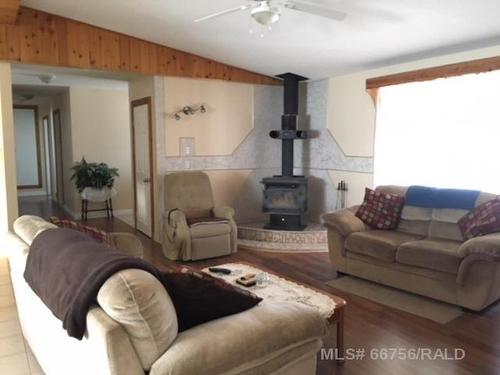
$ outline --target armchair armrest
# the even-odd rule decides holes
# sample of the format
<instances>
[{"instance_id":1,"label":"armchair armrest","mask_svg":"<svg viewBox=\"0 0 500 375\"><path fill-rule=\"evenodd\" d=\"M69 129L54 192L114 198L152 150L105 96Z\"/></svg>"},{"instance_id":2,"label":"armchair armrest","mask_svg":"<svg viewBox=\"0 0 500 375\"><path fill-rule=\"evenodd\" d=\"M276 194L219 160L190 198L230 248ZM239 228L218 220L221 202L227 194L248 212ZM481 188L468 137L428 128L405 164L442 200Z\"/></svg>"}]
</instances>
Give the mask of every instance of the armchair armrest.
<instances>
[{"instance_id":1,"label":"armchair armrest","mask_svg":"<svg viewBox=\"0 0 500 375\"><path fill-rule=\"evenodd\" d=\"M213 215L216 217L225 219L229 220L233 220L235 212L234 209L228 206L217 206L219 207L214 207L212 210Z\"/></svg>"},{"instance_id":2,"label":"armchair armrest","mask_svg":"<svg viewBox=\"0 0 500 375\"><path fill-rule=\"evenodd\" d=\"M143 246L139 238L135 235L131 233L121 232L115 232L108 234L110 235L111 245L118 249L123 253L127 255L136 257L143 258L144 254Z\"/></svg>"},{"instance_id":3,"label":"armchair armrest","mask_svg":"<svg viewBox=\"0 0 500 375\"><path fill-rule=\"evenodd\" d=\"M500 261L500 233L494 233L482 236L473 238L466 241L460 246L459 251L459 256L466 257L470 255L481 255L482 258L491 258L492 261Z\"/></svg>"},{"instance_id":4,"label":"armchair armrest","mask_svg":"<svg viewBox=\"0 0 500 375\"><path fill-rule=\"evenodd\" d=\"M163 223L162 246L164 254L168 259L173 260L181 259L184 260L191 259L191 240L189 228L184 212L178 209L172 209L163 213Z\"/></svg>"},{"instance_id":5,"label":"armchair armrest","mask_svg":"<svg viewBox=\"0 0 500 375\"><path fill-rule=\"evenodd\" d=\"M212 212L214 216L220 218L227 219L231 228L230 240L231 242L231 252L236 254L237 250L237 231L238 231L236 223L234 219L235 211L232 207L226 206L213 207Z\"/></svg>"},{"instance_id":6,"label":"armchair armrest","mask_svg":"<svg viewBox=\"0 0 500 375\"><path fill-rule=\"evenodd\" d=\"M467 277L472 266L478 262L488 262L486 263L500 262L500 233L494 233L473 238L466 241L461 245L458 251L459 255L463 257L463 258L460 264L457 276L457 283L462 285L465 284Z\"/></svg>"},{"instance_id":7,"label":"armchair armrest","mask_svg":"<svg viewBox=\"0 0 500 375\"><path fill-rule=\"evenodd\" d=\"M356 212L354 208L348 208L336 212L328 213L322 215L322 219L326 227L336 230L343 236L347 236L352 233L357 232L364 231L369 228L359 218L355 216L355 212Z\"/></svg>"},{"instance_id":8,"label":"armchair armrest","mask_svg":"<svg viewBox=\"0 0 500 375\"><path fill-rule=\"evenodd\" d=\"M179 209L172 209L168 211L163 213L164 221L165 224L174 228L185 225L187 228L187 220L185 215L184 212Z\"/></svg>"}]
</instances>

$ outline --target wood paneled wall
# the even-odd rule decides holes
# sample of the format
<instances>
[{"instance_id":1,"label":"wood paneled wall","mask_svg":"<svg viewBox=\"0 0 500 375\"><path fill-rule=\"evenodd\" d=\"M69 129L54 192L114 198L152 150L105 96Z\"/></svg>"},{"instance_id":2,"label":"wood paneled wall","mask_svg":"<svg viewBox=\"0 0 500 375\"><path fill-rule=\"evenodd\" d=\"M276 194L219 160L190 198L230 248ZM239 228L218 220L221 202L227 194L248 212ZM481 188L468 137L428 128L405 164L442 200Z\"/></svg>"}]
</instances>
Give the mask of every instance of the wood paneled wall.
<instances>
[{"instance_id":1,"label":"wood paneled wall","mask_svg":"<svg viewBox=\"0 0 500 375\"><path fill-rule=\"evenodd\" d=\"M10 24L15 22L16 20L20 4L20 0L0 0L0 23L5 23Z\"/></svg>"},{"instance_id":2,"label":"wood paneled wall","mask_svg":"<svg viewBox=\"0 0 500 375\"><path fill-rule=\"evenodd\" d=\"M281 81L270 77L227 65L195 55L83 23L21 6L15 24L0 24L0 59L30 64L34 64L125 72L134 72L152 75L179 76L183 77L217 79L258 84L279 85Z\"/></svg>"}]
</instances>

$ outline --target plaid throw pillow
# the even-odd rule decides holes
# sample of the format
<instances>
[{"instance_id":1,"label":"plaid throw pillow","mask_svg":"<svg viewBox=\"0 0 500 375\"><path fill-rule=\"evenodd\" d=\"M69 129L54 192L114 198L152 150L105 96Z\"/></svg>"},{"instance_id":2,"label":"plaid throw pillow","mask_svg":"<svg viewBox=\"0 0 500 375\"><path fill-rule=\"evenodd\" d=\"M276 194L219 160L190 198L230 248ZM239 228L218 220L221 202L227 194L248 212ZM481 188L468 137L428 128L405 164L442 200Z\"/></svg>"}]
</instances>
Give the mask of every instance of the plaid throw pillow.
<instances>
[{"instance_id":1,"label":"plaid throw pillow","mask_svg":"<svg viewBox=\"0 0 500 375\"><path fill-rule=\"evenodd\" d=\"M397 228L404 202L404 197L390 194L386 194L367 188L366 187L364 201L361 205L356 213L356 216L369 226L375 229L389 230Z\"/></svg>"},{"instance_id":2,"label":"plaid throw pillow","mask_svg":"<svg viewBox=\"0 0 500 375\"><path fill-rule=\"evenodd\" d=\"M476 207L464 216L458 221L458 225L465 239L467 239L495 232L500 232L500 196L494 199L486 202Z\"/></svg>"},{"instance_id":3,"label":"plaid throw pillow","mask_svg":"<svg viewBox=\"0 0 500 375\"><path fill-rule=\"evenodd\" d=\"M88 225L81 224L71 220L63 219L54 216L49 219L55 225L62 228L67 228L79 231L85 233L89 235L96 240L103 243L109 247L112 247L111 238L108 233L104 231Z\"/></svg>"}]
</instances>

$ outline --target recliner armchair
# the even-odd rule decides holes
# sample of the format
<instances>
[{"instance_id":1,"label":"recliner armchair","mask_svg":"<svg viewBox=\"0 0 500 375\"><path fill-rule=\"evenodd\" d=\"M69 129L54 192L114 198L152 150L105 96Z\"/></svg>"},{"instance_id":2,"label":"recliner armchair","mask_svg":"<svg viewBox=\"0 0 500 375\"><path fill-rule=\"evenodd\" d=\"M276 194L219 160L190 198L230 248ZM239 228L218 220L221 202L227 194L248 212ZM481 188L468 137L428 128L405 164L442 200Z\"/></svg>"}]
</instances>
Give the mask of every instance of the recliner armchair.
<instances>
[{"instance_id":1,"label":"recliner armchair","mask_svg":"<svg viewBox=\"0 0 500 375\"><path fill-rule=\"evenodd\" d=\"M164 201L165 211L163 215L163 239L162 244L164 255L170 260L196 260L228 255L237 251L237 228L234 218L234 210L230 207L215 207L214 205L212 189L208 175L202 172L175 172L164 176Z\"/></svg>"}]
</instances>

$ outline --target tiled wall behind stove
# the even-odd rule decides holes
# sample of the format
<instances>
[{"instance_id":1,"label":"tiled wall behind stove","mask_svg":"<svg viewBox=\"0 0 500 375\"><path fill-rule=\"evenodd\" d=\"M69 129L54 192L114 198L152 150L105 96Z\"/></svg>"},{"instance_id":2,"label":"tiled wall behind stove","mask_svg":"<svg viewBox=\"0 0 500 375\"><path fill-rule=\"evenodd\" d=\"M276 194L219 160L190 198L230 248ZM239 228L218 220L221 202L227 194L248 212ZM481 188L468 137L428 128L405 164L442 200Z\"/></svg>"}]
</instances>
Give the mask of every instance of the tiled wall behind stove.
<instances>
[{"instance_id":1,"label":"tiled wall behind stove","mask_svg":"<svg viewBox=\"0 0 500 375\"><path fill-rule=\"evenodd\" d=\"M237 221L241 223L266 220L266 216L261 211L262 186L260 182L263 177L279 174L281 167L281 147L280 142L269 137L269 131L281 128L281 117L283 110L282 87L255 86L254 95L254 129L230 156L166 157L164 153L165 148L164 141L165 137L162 122L165 113L162 107L164 92L169 89L159 77L155 78L157 161L159 207L163 207L163 191L162 180L165 173L184 170L188 159L191 170L203 170L208 172L211 177L218 172L247 172L247 179L238 186L238 191L231 203L237 213ZM327 116L328 80L321 80L301 84L301 104L300 113L307 113L300 118L299 128L311 130L313 138L305 141L296 141L294 166L296 174L303 174L309 177L309 208L305 219L314 222L319 222L319 218L322 213L336 209L336 190L329 172L333 170L372 173L372 158L346 157L326 127Z\"/></svg>"},{"instance_id":2,"label":"tiled wall behind stove","mask_svg":"<svg viewBox=\"0 0 500 375\"><path fill-rule=\"evenodd\" d=\"M331 178L333 171L369 174L373 173L373 158L346 156L327 127L328 89L328 80L318 80L300 84L300 104L299 113L304 114L299 121L299 128L309 130L310 138L302 142L296 142L294 163L296 174L303 174L309 177L309 206L306 215L306 219L312 222L318 222L321 214L325 212L332 211L336 208L337 180Z\"/></svg>"}]
</instances>

